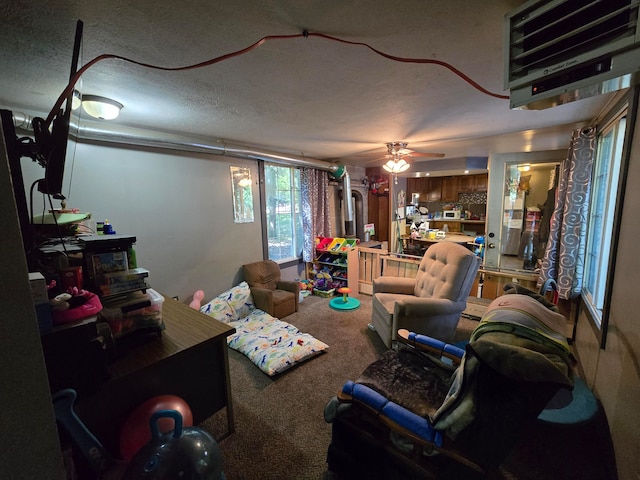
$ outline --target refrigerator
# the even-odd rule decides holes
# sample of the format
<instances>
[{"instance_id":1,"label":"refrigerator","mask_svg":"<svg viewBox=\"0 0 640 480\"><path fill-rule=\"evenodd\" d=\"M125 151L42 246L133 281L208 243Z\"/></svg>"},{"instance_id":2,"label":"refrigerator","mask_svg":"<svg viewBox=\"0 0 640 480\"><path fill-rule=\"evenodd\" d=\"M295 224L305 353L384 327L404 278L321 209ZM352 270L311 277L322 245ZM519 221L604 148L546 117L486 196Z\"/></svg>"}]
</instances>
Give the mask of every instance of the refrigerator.
<instances>
[{"instance_id":1,"label":"refrigerator","mask_svg":"<svg viewBox=\"0 0 640 480\"><path fill-rule=\"evenodd\" d=\"M508 255L518 255L519 246L524 223L525 192L519 192L518 196L514 198L506 195L503 206L503 216L502 229L501 254Z\"/></svg>"}]
</instances>

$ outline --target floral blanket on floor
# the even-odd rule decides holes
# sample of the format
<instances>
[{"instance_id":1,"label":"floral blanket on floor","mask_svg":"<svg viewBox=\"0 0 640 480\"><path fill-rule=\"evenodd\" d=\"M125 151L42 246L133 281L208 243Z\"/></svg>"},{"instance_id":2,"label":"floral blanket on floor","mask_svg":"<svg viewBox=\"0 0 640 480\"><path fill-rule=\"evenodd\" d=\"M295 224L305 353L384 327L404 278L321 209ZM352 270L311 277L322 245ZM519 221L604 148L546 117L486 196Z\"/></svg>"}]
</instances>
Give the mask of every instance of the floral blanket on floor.
<instances>
[{"instance_id":1,"label":"floral blanket on floor","mask_svg":"<svg viewBox=\"0 0 640 480\"><path fill-rule=\"evenodd\" d=\"M200 311L222 322L227 323L236 329L236 333L226 338L229 347L242 353L248 358L266 374L272 376L282 372L293 366L317 355L328 349L328 345L316 339L309 334L301 332L293 325L278 319L259 309L255 308L248 285L244 282L220 295L201 307Z\"/></svg>"}]
</instances>

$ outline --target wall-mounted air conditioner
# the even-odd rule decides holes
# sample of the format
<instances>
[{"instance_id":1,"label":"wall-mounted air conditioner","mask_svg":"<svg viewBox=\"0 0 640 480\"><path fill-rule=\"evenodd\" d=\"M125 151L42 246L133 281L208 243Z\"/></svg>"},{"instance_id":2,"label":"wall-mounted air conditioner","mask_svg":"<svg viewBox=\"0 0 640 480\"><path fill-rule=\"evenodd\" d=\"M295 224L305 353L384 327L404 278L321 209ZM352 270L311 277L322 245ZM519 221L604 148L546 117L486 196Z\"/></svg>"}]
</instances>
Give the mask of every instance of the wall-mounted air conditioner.
<instances>
[{"instance_id":1,"label":"wall-mounted air conditioner","mask_svg":"<svg viewBox=\"0 0 640 480\"><path fill-rule=\"evenodd\" d=\"M505 88L510 90L510 108L542 109L631 86L632 75L640 70L640 34L638 30L639 0L530 0L505 16L505 79Z\"/></svg>"}]
</instances>

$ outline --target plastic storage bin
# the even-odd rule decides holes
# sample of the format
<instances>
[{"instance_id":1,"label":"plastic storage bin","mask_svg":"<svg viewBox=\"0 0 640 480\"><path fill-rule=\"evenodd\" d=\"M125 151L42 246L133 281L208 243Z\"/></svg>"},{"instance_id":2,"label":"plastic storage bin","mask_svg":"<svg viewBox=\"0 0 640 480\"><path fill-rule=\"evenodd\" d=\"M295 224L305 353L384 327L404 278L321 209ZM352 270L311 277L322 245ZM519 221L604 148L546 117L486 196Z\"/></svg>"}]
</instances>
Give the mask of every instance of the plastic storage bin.
<instances>
[{"instance_id":1,"label":"plastic storage bin","mask_svg":"<svg viewBox=\"0 0 640 480\"><path fill-rule=\"evenodd\" d=\"M346 252L350 250L355 247L358 243L358 240L353 238L348 238L350 239L345 239L340 248L341 253L342 252Z\"/></svg>"},{"instance_id":2,"label":"plastic storage bin","mask_svg":"<svg viewBox=\"0 0 640 480\"><path fill-rule=\"evenodd\" d=\"M327 251L335 253L339 253L342 245L345 240L345 238L335 237L328 247L327 246Z\"/></svg>"},{"instance_id":3,"label":"plastic storage bin","mask_svg":"<svg viewBox=\"0 0 640 480\"><path fill-rule=\"evenodd\" d=\"M316 250L319 251L326 251L328 246L330 245L333 240L333 238L329 237L317 237L316 240Z\"/></svg>"},{"instance_id":4,"label":"plastic storage bin","mask_svg":"<svg viewBox=\"0 0 640 480\"><path fill-rule=\"evenodd\" d=\"M116 338L140 330L152 330L159 331L165 328L162 319L162 305L164 301L164 297L153 289L149 288L145 293L139 291L122 296L114 297L103 301L103 309L100 313L100 318L108 323L115 339Z\"/></svg>"}]
</instances>

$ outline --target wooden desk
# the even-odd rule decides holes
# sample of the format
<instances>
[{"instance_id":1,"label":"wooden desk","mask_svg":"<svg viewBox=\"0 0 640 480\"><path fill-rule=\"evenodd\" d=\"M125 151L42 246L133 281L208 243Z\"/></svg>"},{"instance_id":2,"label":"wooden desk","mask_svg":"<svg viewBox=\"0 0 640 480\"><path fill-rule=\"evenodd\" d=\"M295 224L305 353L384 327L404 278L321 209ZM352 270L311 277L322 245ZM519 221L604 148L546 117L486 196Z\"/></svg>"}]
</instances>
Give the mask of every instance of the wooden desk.
<instances>
[{"instance_id":1,"label":"wooden desk","mask_svg":"<svg viewBox=\"0 0 640 480\"><path fill-rule=\"evenodd\" d=\"M234 328L213 319L171 298L165 297L162 314L166 328L160 336L122 352L122 357L107 367L111 378L95 393L78 399L76 405L78 415L112 455L119 457L119 435L122 424L132 410L151 397L168 394L176 395L184 399L192 410L194 424L200 423L226 406L229 434L234 431L233 413L226 337L235 332Z\"/></svg>"}]
</instances>

